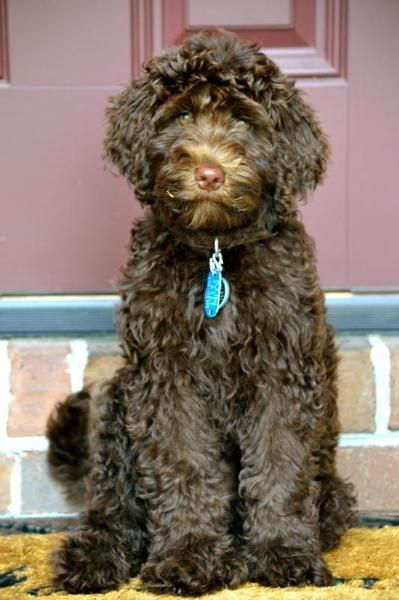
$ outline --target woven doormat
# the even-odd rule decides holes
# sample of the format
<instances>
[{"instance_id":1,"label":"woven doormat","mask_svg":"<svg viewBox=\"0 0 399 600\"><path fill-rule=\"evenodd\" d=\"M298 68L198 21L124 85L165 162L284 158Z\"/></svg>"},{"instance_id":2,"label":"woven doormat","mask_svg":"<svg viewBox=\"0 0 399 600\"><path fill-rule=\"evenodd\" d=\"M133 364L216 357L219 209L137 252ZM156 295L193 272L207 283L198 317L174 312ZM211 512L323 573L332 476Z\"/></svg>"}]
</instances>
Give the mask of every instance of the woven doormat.
<instances>
[{"instance_id":1,"label":"woven doormat","mask_svg":"<svg viewBox=\"0 0 399 600\"><path fill-rule=\"evenodd\" d=\"M376 599L387 600L399 600L399 527L386 527L379 529L353 529L345 535L339 547L333 551L324 555L336 579L335 587L321 588L310 587L277 589L262 587L256 584L246 584L236 590L224 590L204 595L200 599L207 600L356 600ZM51 585L51 565L49 561L50 554L59 542L63 534L35 535L21 535L17 534L0 536L0 600L31 600L44 597L48 600L95 600L169 600L177 596L157 595L141 590L139 578L135 578L118 590L101 594L71 595L61 592L55 592Z\"/></svg>"}]
</instances>

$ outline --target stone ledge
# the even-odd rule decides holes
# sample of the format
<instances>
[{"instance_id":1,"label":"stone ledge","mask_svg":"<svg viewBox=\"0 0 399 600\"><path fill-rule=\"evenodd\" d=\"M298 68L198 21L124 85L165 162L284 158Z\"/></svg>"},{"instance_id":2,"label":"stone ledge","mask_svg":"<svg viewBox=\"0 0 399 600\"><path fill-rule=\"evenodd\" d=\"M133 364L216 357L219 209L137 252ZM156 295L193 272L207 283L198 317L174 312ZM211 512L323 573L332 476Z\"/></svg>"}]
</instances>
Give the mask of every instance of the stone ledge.
<instances>
[{"instance_id":1,"label":"stone ledge","mask_svg":"<svg viewBox=\"0 0 399 600\"><path fill-rule=\"evenodd\" d=\"M113 315L119 303L119 297L113 294L99 295L79 295L72 296L5 296L0 299L0 335L48 335L49 333L57 335L83 335L114 332ZM395 331L399 329L399 294L391 293L345 293L325 292L328 321L339 331Z\"/></svg>"}]
</instances>

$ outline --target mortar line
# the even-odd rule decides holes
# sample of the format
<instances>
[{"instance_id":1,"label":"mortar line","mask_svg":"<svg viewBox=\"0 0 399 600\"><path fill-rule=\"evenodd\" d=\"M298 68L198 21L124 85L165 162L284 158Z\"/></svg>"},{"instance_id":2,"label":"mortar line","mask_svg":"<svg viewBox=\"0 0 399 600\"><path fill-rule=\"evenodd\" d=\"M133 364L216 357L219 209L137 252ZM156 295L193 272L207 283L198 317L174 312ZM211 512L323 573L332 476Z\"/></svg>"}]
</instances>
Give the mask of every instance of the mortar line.
<instances>
[{"instance_id":1,"label":"mortar line","mask_svg":"<svg viewBox=\"0 0 399 600\"><path fill-rule=\"evenodd\" d=\"M358 447L399 447L399 432L393 432L389 431L385 433L357 433L341 434L339 438L339 448Z\"/></svg>"},{"instance_id":2,"label":"mortar line","mask_svg":"<svg viewBox=\"0 0 399 600\"><path fill-rule=\"evenodd\" d=\"M15 455L15 460L13 468L11 473L10 486L10 503L8 507L8 510L12 517L20 517L22 510L22 470L21 455Z\"/></svg>"},{"instance_id":3,"label":"mortar line","mask_svg":"<svg viewBox=\"0 0 399 600\"><path fill-rule=\"evenodd\" d=\"M11 454L25 452L42 452L48 450L48 441L45 435L41 436L9 437L1 441L1 452L4 454Z\"/></svg>"},{"instance_id":4,"label":"mortar line","mask_svg":"<svg viewBox=\"0 0 399 600\"><path fill-rule=\"evenodd\" d=\"M68 367L67 371L70 373L70 380L71 392L75 393L79 391L83 388L84 371L88 360L88 345L86 341L87 340L79 339L70 341L70 352L67 357Z\"/></svg>"}]
</instances>

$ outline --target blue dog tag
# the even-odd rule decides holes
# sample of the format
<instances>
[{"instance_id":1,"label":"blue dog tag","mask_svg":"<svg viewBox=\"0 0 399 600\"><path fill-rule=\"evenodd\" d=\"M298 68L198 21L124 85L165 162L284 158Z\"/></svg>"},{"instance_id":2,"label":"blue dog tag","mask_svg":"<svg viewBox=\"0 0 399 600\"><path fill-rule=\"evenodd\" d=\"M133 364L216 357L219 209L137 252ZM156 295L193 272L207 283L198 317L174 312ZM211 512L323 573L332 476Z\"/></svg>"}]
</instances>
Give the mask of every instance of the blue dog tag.
<instances>
[{"instance_id":1,"label":"blue dog tag","mask_svg":"<svg viewBox=\"0 0 399 600\"><path fill-rule=\"evenodd\" d=\"M223 262L221 253L215 240L215 252L210 260L210 271L207 276L204 300L204 312L206 317L211 318L216 317L218 313L225 305L229 299L230 291L230 286L227 280L221 274Z\"/></svg>"}]
</instances>

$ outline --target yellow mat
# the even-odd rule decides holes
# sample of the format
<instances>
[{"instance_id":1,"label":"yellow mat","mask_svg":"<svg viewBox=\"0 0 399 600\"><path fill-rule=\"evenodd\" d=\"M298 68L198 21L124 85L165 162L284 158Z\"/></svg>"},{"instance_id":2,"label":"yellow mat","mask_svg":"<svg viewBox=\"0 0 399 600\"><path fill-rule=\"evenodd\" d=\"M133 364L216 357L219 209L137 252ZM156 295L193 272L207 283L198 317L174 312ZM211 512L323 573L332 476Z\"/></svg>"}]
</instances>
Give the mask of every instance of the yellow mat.
<instances>
[{"instance_id":1,"label":"yellow mat","mask_svg":"<svg viewBox=\"0 0 399 600\"><path fill-rule=\"evenodd\" d=\"M381 529L355 529L348 532L337 549L324 555L335 577L343 581L334 587L320 588L315 587L276 589L262 587L256 584L247 584L236 590L225 590L204 595L200 599L207 600L363 600L369 599L388 600L399 600L399 527L385 527ZM95 600L169 600L173 597L169 595L157 595L140 590L140 581L136 577L118 590L101 594L71 595L61 592L54 592L51 586L51 566L49 562L49 556L60 540L62 534L0 536L0 600L31 600L44 597L49 600Z\"/></svg>"}]
</instances>

